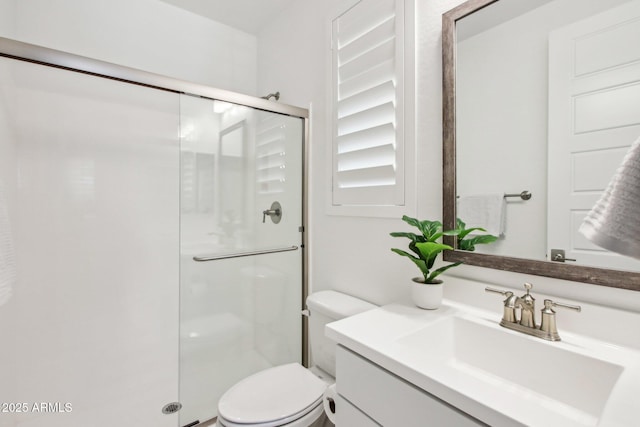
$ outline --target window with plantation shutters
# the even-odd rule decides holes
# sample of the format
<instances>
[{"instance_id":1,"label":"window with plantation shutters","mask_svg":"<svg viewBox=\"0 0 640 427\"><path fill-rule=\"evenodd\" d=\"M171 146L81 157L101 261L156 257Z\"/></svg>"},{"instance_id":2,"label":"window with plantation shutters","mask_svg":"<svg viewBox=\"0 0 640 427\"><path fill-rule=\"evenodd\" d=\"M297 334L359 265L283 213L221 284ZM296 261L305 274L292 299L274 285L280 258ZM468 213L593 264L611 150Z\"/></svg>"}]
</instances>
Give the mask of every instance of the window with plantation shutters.
<instances>
[{"instance_id":1,"label":"window with plantation shutters","mask_svg":"<svg viewBox=\"0 0 640 427\"><path fill-rule=\"evenodd\" d=\"M403 72L403 21L402 0L362 0L332 21L333 115L333 181L332 202L333 206L396 206L404 204L403 114L402 82Z\"/></svg>"}]
</instances>

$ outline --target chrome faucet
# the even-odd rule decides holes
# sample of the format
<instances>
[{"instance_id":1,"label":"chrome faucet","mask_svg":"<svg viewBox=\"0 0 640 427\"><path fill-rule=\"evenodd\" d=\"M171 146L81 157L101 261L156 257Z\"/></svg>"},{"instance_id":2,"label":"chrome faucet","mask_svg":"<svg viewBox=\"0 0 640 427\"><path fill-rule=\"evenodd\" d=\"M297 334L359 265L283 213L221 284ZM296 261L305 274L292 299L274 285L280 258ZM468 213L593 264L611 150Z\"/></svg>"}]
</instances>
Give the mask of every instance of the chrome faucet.
<instances>
[{"instance_id":1,"label":"chrome faucet","mask_svg":"<svg viewBox=\"0 0 640 427\"><path fill-rule=\"evenodd\" d=\"M533 286L529 283L523 284L527 292L521 297L516 297L513 292L486 287L484 291L498 293L506 297L503 303L503 317L500 323L501 326L547 340L554 341L559 341L561 340L557 330L555 314L553 307L562 307L571 309L580 312L582 308L579 306L556 302L549 299L544 299L544 307L541 311L541 322L540 326L536 325L535 316L535 298L529 293ZM516 309L520 308L520 319L518 320Z\"/></svg>"}]
</instances>

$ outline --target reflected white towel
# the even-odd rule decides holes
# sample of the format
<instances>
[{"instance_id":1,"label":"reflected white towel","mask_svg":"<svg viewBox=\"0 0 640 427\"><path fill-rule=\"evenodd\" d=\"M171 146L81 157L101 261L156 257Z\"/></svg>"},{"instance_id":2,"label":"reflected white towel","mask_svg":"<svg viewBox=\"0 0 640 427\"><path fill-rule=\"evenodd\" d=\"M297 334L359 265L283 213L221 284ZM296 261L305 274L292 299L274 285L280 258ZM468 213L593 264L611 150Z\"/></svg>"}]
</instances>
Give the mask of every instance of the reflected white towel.
<instances>
[{"instance_id":1,"label":"reflected white towel","mask_svg":"<svg viewBox=\"0 0 640 427\"><path fill-rule=\"evenodd\" d=\"M504 235L505 227L506 202L503 194L489 194L487 195L477 195L460 197L457 202L457 217L466 223L467 228L480 227L485 229L488 234L499 236ZM480 235L486 233L476 233Z\"/></svg>"},{"instance_id":2,"label":"reflected white towel","mask_svg":"<svg viewBox=\"0 0 640 427\"><path fill-rule=\"evenodd\" d=\"M11 296L13 287L17 278L15 260L14 249L11 237L11 231L3 182L0 180L0 306L6 303Z\"/></svg>"},{"instance_id":3,"label":"reflected white towel","mask_svg":"<svg viewBox=\"0 0 640 427\"><path fill-rule=\"evenodd\" d=\"M635 258L640 259L640 138L632 144L621 165L617 170L602 196L586 217L580 227L579 231L592 242L606 249Z\"/></svg>"}]
</instances>

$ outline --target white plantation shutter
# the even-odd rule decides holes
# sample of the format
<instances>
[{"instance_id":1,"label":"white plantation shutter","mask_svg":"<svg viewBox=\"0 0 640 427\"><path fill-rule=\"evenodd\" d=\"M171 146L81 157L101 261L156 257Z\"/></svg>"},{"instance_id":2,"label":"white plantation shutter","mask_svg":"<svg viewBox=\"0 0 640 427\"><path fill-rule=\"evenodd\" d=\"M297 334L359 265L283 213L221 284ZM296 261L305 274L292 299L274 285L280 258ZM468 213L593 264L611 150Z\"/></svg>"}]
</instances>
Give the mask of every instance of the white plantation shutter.
<instances>
[{"instance_id":1,"label":"white plantation shutter","mask_svg":"<svg viewBox=\"0 0 640 427\"><path fill-rule=\"evenodd\" d=\"M333 91L333 186L332 205L402 205L404 201L403 128L402 118L403 34L403 21L402 0L363 0L332 21Z\"/></svg>"}]
</instances>

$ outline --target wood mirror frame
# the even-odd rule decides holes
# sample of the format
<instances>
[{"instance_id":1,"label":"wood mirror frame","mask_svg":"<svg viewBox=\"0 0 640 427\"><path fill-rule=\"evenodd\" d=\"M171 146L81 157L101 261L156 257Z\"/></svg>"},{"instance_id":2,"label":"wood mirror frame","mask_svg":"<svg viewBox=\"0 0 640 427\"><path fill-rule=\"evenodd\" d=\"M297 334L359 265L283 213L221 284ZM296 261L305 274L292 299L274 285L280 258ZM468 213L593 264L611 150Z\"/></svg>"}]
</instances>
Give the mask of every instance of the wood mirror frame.
<instances>
[{"instance_id":1,"label":"wood mirror frame","mask_svg":"<svg viewBox=\"0 0 640 427\"><path fill-rule=\"evenodd\" d=\"M456 70L456 21L499 0L469 0L444 14L442 21L443 75L443 222L445 229L453 229L456 225L456 90L455 82ZM461 262L470 265L520 273L536 275L611 287L640 291L640 273L583 266L555 262L477 253L457 250L445 251L443 259L450 262ZM457 248L455 237L445 236L445 243Z\"/></svg>"}]
</instances>

